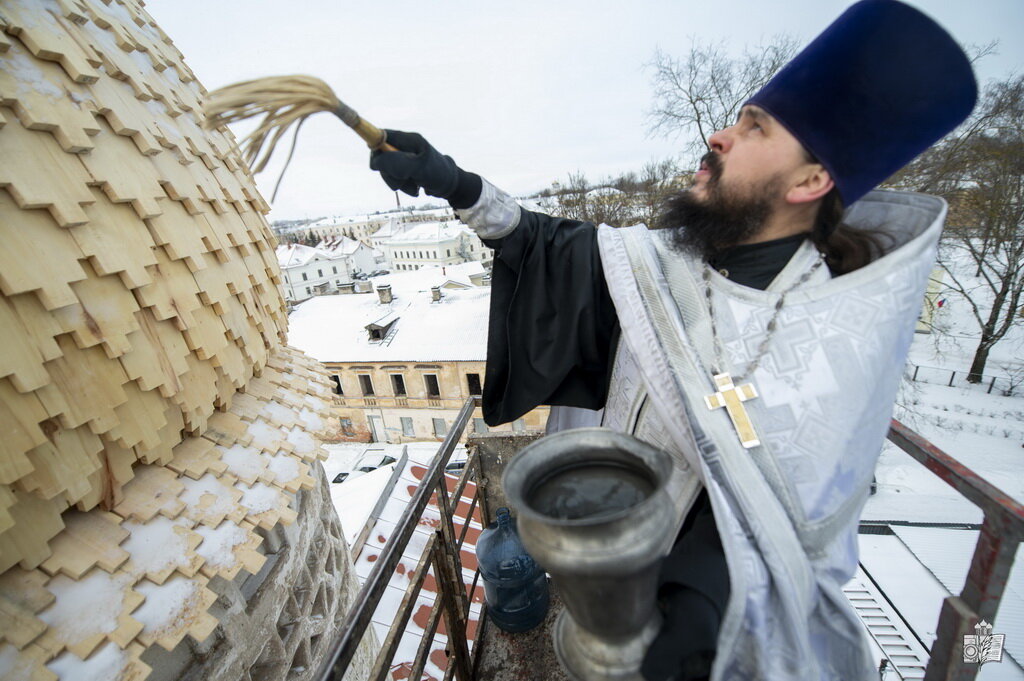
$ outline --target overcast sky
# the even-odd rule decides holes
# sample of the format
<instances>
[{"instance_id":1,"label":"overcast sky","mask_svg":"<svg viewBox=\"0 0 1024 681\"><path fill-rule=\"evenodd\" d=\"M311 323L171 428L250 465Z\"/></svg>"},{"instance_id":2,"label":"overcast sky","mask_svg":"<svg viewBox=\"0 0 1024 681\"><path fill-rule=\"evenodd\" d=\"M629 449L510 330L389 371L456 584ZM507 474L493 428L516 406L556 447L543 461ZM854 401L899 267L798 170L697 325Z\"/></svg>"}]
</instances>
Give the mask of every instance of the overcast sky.
<instances>
[{"instance_id":1,"label":"overcast sky","mask_svg":"<svg viewBox=\"0 0 1024 681\"><path fill-rule=\"evenodd\" d=\"M461 166L516 194L538 190L581 169L591 180L640 168L649 160L676 156L681 142L648 136L645 115L651 104L650 72L644 68L656 48L681 56L692 36L706 42L724 41L735 52L785 31L805 45L850 4L845 0L678 0L674 1L522 0L515 2L405 0L355 3L345 0L150 0L146 7L184 55L188 64L208 90L249 78L300 73L322 77L344 101L377 126L418 131ZM322 113L307 121L270 216L272 220L355 213L394 207L396 197L368 167L368 152L362 141L332 116ZM980 80L1004 76L1024 66L1020 32L1024 24L1024 2L1018 0L910 0L913 5L929 13L963 43L1000 42L998 53L979 66ZM286 143L257 181L268 201L288 147Z\"/></svg>"}]
</instances>

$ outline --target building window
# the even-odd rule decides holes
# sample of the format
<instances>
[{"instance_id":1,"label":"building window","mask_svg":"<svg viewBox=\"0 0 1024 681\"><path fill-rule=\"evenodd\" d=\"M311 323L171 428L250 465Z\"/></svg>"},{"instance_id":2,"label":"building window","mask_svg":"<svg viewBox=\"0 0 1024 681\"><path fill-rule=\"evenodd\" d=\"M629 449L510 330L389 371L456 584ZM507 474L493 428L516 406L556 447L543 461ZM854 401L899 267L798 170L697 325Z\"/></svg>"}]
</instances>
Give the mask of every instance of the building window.
<instances>
[{"instance_id":1,"label":"building window","mask_svg":"<svg viewBox=\"0 0 1024 681\"><path fill-rule=\"evenodd\" d=\"M447 428L445 420L442 418L432 418L433 425L433 429L435 437L442 437L446 436L447 432Z\"/></svg>"},{"instance_id":2,"label":"building window","mask_svg":"<svg viewBox=\"0 0 1024 681\"><path fill-rule=\"evenodd\" d=\"M364 396L374 396L374 391L371 376L366 374L360 374L359 377L360 385Z\"/></svg>"},{"instance_id":3,"label":"building window","mask_svg":"<svg viewBox=\"0 0 1024 681\"><path fill-rule=\"evenodd\" d=\"M446 249L447 257L451 257L451 249Z\"/></svg>"},{"instance_id":4,"label":"building window","mask_svg":"<svg viewBox=\"0 0 1024 681\"><path fill-rule=\"evenodd\" d=\"M302 275L302 280L304 281L308 280L308 278L307 273L303 272Z\"/></svg>"},{"instance_id":5,"label":"building window","mask_svg":"<svg viewBox=\"0 0 1024 681\"><path fill-rule=\"evenodd\" d=\"M488 428L483 418L474 418L473 420L475 433L484 433L488 432Z\"/></svg>"},{"instance_id":6,"label":"building window","mask_svg":"<svg viewBox=\"0 0 1024 681\"><path fill-rule=\"evenodd\" d=\"M350 418L340 418L340 426L343 434L347 436L354 436L354 431L352 421Z\"/></svg>"},{"instance_id":7,"label":"building window","mask_svg":"<svg viewBox=\"0 0 1024 681\"><path fill-rule=\"evenodd\" d=\"M406 388L403 375L398 374L391 374L391 381L394 395L399 396L403 396L407 395Z\"/></svg>"},{"instance_id":8,"label":"building window","mask_svg":"<svg viewBox=\"0 0 1024 681\"><path fill-rule=\"evenodd\" d=\"M334 384L332 390L334 394L339 395L344 395L339 375L331 375L330 378L333 384Z\"/></svg>"},{"instance_id":9,"label":"building window","mask_svg":"<svg viewBox=\"0 0 1024 681\"><path fill-rule=\"evenodd\" d=\"M306 291L307 295L311 295L311 287L306 287Z\"/></svg>"},{"instance_id":10,"label":"building window","mask_svg":"<svg viewBox=\"0 0 1024 681\"><path fill-rule=\"evenodd\" d=\"M473 373L467 373L466 376L469 395L474 396L482 395L481 383L479 374Z\"/></svg>"},{"instance_id":11,"label":"building window","mask_svg":"<svg viewBox=\"0 0 1024 681\"><path fill-rule=\"evenodd\" d=\"M337 274L337 268L336 266L332 266L332 270L334 274Z\"/></svg>"},{"instance_id":12,"label":"building window","mask_svg":"<svg viewBox=\"0 0 1024 681\"><path fill-rule=\"evenodd\" d=\"M413 419L410 417L400 417L402 427L403 435L409 437L414 437L415 434L414 431Z\"/></svg>"},{"instance_id":13,"label":"building window","mask_svg":"<svg viewBox=\"0 0 1024 681\"><path fill-rule=\"evenodd\" d=\"M323 277L323 273L322 269L318 269L318 277L322 278Z\"/></svg>"},{"instance_id":14,"label":"building window","mask_svg":"<svg viewBox=\"0 0 1024 681\"><path fill-rule=\"evenodd\" d=\"M512 424L512 428L513 432L521 433L525 431L525 424L523 419L516 419Z\"/></svg>"},{"instance_id":15,"label":"building window","mask_svg":"<svg viewBox=\"0 0 1024 681\"><path fill-rule=\"evenodd\" d=\"M440 398L440 393L437 376L432 374L424 374L424 380L426 389L427 397L432 398Z\"/></svg>"}]
</instances>

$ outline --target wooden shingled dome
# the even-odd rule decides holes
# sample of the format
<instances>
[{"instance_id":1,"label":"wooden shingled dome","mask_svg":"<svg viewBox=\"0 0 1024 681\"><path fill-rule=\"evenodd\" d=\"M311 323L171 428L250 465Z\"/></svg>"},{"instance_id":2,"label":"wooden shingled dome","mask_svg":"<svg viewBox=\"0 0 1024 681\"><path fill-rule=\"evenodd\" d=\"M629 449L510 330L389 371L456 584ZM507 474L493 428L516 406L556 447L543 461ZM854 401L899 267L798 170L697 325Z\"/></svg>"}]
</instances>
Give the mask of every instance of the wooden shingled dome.
<instances>
[{"instance_id":1,"label":"wooden shingled dome","mask_svg":"<svg viewBox=\"0 0 1024 681\"><path fill-rule=\"evenodd\" d=\"M207 611L217 598L209 581L258 572L265 562L263 533L296 520L298 493L317 493L322 480L320 436L328 424L330 392L320 365L285 345L286 317L272 235L263 214L268 210L227 130L204 131L199 99L205 93L171 42L136 0L10 0L0 6L0 508L0 678L88 678L87 669L121 670L116 678L145 678L150 668L141 660L148 647L176 648L186 634L201 642L219 625Z\"/></svg>"}]
</instances>

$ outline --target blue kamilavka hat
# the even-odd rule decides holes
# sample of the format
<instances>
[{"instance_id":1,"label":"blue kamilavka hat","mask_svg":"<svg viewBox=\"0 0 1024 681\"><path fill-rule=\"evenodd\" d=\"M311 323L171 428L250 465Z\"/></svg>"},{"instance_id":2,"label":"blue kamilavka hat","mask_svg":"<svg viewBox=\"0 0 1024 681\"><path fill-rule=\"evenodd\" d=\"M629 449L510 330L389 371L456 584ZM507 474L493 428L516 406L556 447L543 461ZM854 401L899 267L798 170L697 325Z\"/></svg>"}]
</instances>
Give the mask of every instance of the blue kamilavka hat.
<instances>
[{"instance_id":1,"label":"blue kamilavka hat","mask_svg":"<svg viewBox=\"0 0 1024 681\"><path fill-rule=\"evenodd\" d=\"M977 85L968 59L956 41L940 26L918 10L895 0L862 0L847 10L746 103L760 106L780 122L830 171L845 205L849 206L960 124L971 113L977 98Z\"/></svg>"}]
</instances>

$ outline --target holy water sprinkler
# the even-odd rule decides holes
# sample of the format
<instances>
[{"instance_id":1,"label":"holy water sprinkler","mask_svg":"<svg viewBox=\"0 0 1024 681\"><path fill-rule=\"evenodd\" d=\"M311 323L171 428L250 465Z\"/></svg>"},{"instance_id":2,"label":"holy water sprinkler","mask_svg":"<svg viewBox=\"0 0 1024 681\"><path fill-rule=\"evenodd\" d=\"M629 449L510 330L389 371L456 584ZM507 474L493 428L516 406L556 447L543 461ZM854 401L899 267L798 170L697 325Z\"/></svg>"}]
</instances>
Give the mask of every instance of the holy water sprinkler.
<instances>
[{"instance_id":1,"label":"holy water sprinkler","mask_svg":"<svg viewBox=\"0 0 1024 681\"><path fill-rule=\"evenodd\" d=\"M206 117L204 124L208 129L263 116L257 128L242 139L239 145L246 161L255 173L265 168L279 140L293 124L297 123L295 139L303 122L311 115L321 112L333 113L360 136L372 150L393 151L397 150L387 143L385 132L365 120L354 110L341 101L324 81L315 77L303 75L292 75L261 78L232 84L208 93L203 104ZM291 159L290 151L285 167Z\"/></svg>"},{"instance_id":2,"label":"holy water sprinkler","mask_svg":"<svg viewBox=\"0 0 1024 681\"><path fill-rule=\"evenodd\" d=\"M577 681L641 681L639 669L645 652L661 624L655 604L658 570L676 531L674 507L665 489L673 466L670 455L628 435L601 428L586 428L559 432L528 445L507 466L502 483L508 499L517 512L520 537L530 555L548 572L566 607L559 616L552 634L555 651L562 667Z\"/></svg>"}]
</instances>

